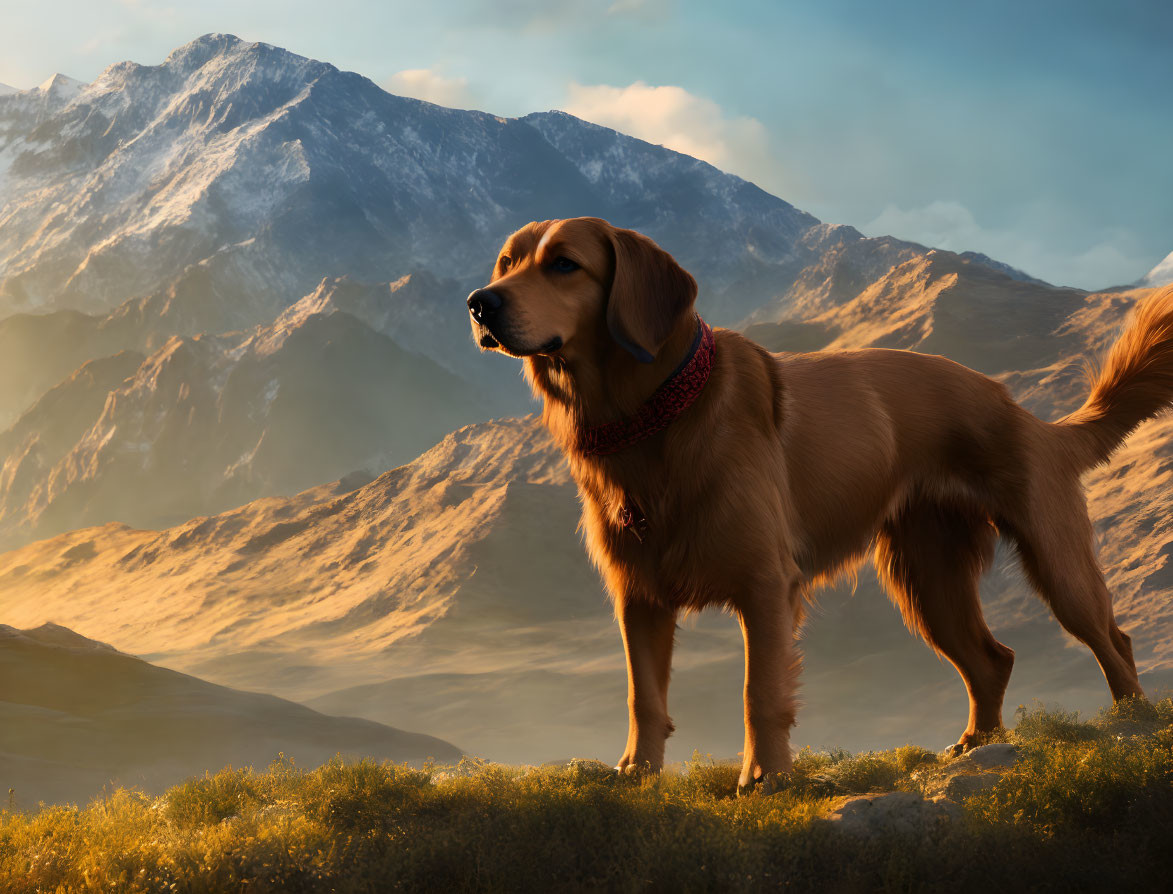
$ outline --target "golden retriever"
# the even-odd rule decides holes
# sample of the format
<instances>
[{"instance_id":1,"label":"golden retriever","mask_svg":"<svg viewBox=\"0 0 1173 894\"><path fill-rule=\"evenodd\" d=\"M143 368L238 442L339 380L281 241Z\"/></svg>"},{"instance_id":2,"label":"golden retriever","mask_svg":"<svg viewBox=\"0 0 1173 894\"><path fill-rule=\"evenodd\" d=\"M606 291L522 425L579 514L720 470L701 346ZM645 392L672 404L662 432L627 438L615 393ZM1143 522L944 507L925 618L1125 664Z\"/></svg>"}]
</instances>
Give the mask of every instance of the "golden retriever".
<instances>
[{"instance_id":1,"label":"golden retriever","mask_svg":"<svg viewBox=\"0 0 1173 894\"><path fill-rule=\"evenodd\" d=\"M944 358L895 349L774 355L732 330L710 331L694 310L695 279L649 238L590 217L529 223L507 239L489 284L468 296L474 339L483 348L523 359L525 376L544 404L542 418L566 457L581 494L586 544L614 602L627 657L629 734L618 770L660 770L672 725L666 704L677 613L717 604L739 618L745 646L743 792L789 771L799 661L794 642L809 591L854 567L871 549L880 578L909 625L957 668L969 692L969 721L954 750L959 754L1000 726L1003 695L1013 666L1013 652L995 639L984 621L977 588L999 534L1013 541L1029 579L1066 630L1092 649L1115 699L1142 694L1128 636L1117 627L1098 562L1079 476L1108 457L1138 423L1160 413L1173 399L1173 289L1166 289L1141 306L1131 327L1112 349L1084 407L1057 423L1044 423L1017 405L1000 383Z\"/></svg>"}]
</instances>

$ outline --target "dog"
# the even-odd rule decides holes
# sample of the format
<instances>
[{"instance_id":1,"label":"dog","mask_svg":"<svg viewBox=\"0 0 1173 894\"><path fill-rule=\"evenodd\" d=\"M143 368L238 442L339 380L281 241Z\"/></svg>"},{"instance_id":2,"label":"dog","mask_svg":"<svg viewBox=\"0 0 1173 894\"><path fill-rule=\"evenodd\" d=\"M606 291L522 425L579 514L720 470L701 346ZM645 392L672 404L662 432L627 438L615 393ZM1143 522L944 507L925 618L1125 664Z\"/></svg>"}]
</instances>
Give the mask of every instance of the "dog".
<instances>
[{"instance_id":1,"label":"dog","mask_svg":"<svg viewBox=\"0 0 1173 894\"><path fill-rule=\"evenodd\" d=\"M983 619L978 587L1000 534L1015 545L1027 576L1064 628L1094 652L1115 700L1142 695L1128 635L1118 628L1097 558L1080 475L1108 458L1132 430L1173 403L1173 287L1140 305L1132 325L1112 348L1083 408L1056 423L1043 422L1018 406L1001 383L942 357L890 349L773 354L734 331L710 328L695 311L696 280L650 238L593 217L532 222L507 238L487 285L467 296L474 341L483 349L522 359L526 380L543 403L542 420L565 455L580 492L585 545L613 601L627 662L629 735L617 768L622 772L659 771L672 726L667 700L676 619L681 612L721 605L738 617L745 644L744 751L738 791L769 790L791 770L790 727L794 724L799 663L795 642L810 592L856 567L871 552L881 580L909 627L956 667L969 693L969 720L952 753L963 753L997 728L1015 653L995 639Z\"/></svg>"}]
</instances>

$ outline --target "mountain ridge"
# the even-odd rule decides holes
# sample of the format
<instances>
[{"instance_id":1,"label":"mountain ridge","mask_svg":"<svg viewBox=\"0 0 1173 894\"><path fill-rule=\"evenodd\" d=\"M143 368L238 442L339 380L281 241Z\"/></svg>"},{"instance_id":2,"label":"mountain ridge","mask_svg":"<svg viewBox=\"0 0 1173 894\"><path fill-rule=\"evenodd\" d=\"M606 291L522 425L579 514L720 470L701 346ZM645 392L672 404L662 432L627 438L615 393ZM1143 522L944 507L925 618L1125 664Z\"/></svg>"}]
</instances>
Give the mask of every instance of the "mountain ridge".
<instances>
[{"instance_id":1,"label":"mountain ridge","mask_svg":"<svg viewBox=\"0 0 1173 894\"><path fill-rule=\"evenodd\" d=\"M0 671L5 681L0 703L0 786L13 790L9 797L25 808L42 801L85 803L107 785L135 787L157 791L193 775L227 766L266 766L281 755L311 766L339 755L420 763L432 759L455 763L462 751L442 740L359 719L329 716L273 696L234 690L150 664L62 626L48 623L26 631L0 624Z\"/></svg>"}]
</instances>

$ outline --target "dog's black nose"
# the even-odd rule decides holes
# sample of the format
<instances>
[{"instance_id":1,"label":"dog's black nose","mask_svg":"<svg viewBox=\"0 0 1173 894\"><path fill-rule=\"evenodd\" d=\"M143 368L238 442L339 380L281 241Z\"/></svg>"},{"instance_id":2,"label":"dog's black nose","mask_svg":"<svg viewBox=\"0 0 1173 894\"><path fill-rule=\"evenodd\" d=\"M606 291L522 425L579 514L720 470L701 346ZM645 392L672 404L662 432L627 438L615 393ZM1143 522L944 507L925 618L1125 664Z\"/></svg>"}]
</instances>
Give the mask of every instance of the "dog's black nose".
<instances>
[{"instance_id":1,"label":"dog's black nose","mask_svg":"<svg viewBox=\"0 0 1173 894\"><path fill-rule=\"evenodd\" d=\"M492 316L502 305L502 299L497 293L489 289L479 289L472 292L467 299L467 304L474 319L481 322Z\"/></svg>"}]
</instances>

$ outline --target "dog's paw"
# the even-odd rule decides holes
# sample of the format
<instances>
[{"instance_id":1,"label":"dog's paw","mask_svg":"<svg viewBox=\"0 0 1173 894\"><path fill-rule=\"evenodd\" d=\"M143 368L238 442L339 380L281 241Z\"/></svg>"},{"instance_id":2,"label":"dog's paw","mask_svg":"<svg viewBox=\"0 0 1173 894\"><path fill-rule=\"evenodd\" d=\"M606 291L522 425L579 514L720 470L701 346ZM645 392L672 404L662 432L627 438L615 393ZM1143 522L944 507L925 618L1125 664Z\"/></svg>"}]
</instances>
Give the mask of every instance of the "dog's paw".
<instances>
[{"instance_id":1,"label":"dog's paw","mask_svg":"<svg viewBox=\"0 0 1173 894\"><path fill-rule=\"evenodd\" d=\"M976 748L993 743L1007 741L1007 734L1004 728L999 728L990 730L970 733L964 733L956 744L947 747L940 753L940 757L946 760L959 757Z\"/></svg>"},{"instance_id":2,"label":"dog's paw","mask_svg":"<svg viewBox=\"0 0 1173 894\"><path fill-rule=\"evenodd\" d=\"M739 781L736 794L740 797L756 794L766 796L774 794L782 790L788 781L788 774L780 771L752 777L743 776Z\"/></svg>"},{"instance_id":3,"label":"dog's paw","mask_svg":"<svg viewBox=\"0 0 1173 894\"><path fill-rule=\"evenodd\" d=\"M624 756L617 764L615 769L620 777L639 778L657 774L661 767L655 766L651 760L641 760L635 757Z\"/></svg>"}]
</instances>

